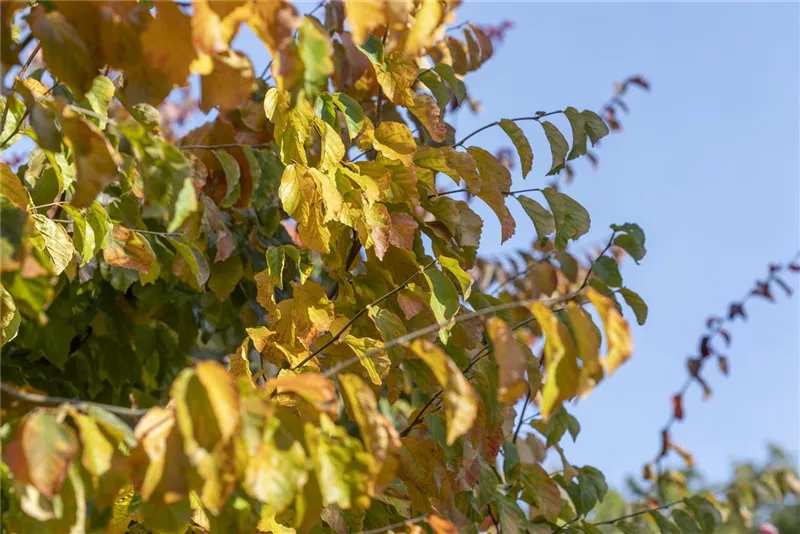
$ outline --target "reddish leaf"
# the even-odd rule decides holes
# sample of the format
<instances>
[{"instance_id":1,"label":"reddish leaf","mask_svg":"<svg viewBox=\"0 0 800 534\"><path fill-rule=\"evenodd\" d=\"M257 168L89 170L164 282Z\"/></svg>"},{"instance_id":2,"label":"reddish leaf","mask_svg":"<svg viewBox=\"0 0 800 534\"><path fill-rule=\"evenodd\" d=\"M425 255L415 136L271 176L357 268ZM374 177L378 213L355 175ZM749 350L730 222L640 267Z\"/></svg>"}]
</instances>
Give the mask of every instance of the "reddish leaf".
<instances>
[{"instance_id":1,"label":"reddish leaf","mask_svg":"<svg viewBox=\"0 0 800 534\"><path fill-rule=\"evenodd\" d=\"M725 340L726 344L726 346L730 346L730 343L731 337L728 331L724 329L720 329L718 332L721 337Z\"/></svg>"},{"instance_id":2,"label":"reddish leaf","mask_svg":"<svg viewBox=\"0 0 800 534\"><path fill-rule=\"evenodd\" d=\"M704 358L708 357L713 351L710 345L710 336L705 336L701 339L700 348L701 357Z\"/></svg>"},{"instance_id":3,"label":"reddish leaf","mask_svg":"<svg viewBox=\"0 0 800 534\"><path fill-rule=\"evenodd\" d=\"M774 298L771 292L769 287L768 282L760 282L760 281L756 283L756 288L750 294L761 296L771 301L774 301Z\"/></svg>"},{"instance_id":4,"label":"reddish leaf","mask_svg":"<svg viewBox=\"0 0 800 534\"><path fill-rule=\"evenodd\" d=\"M672 397L673 417L678 420L682 420L684 415L682 400L682 394L677 394Z\"/></svg>"},{"instance_id":5,"label":"reddish leaf","mask_svg":"<svg viewBox=\"0 0 800 534\"><path fill-rule=\"evenodd\" d=\"M687 365L690 375L695 378L697 377L701 366L701 359L689 358L687 361Z\"/></svg>"},{"instance_id":6,"label":"reddish leaf","mask_svg":"<svg viewBox=\"0 0 800 534\"><path fill-rule=\"evenodd\" d=\"M712 392L710 387L706 381L701 377L698 375L699 376L695 376L695 378L701 386L703 390L704 394L704 400L708 400L711 396Z\"/></svg>"},{"instance_id":7,"label":"reddish leaf","mask_svg":"<svg viewBox=\"0 0 800 534\"><path fill-rule=\"evenodd\" d=\"M718 361L718 365L721 372L726 376L729 374L729 370L728 361L726 357L722 355L719 355L717 359Z\"/></svg>"},{"instance_id":8,"label":"reddish leaf","mask_svg":"<svg viewBox=\"0 0 800 534\"><path fill-rule=\"evenodd\" d=\"M648 81L644 77L640 76L635 76L627 79L625 84L633 84L638 86L647 91L650 89L650 85Z\"/></svg>"},{"instance_id":9,"label":"reddish leaf","mask_svg":"<svg viewBox=\"0 0 800 534\"><path fill-rule=\"evenodd\" d=\"M721 324L724 320L720 317L716 316L710 316L706 321L706 328L710 328L717 325L717 324Z\"/></svg>"},{"instance_id":10,"label":"reddish leaf","mask_svg":"<svg viewBox=\"0 0 800 534\"><path fill-rule=\"evenodd\" d=\"M788 267L791 272L800 272L800 264L794 263L793 263L788 266Z\"/></svg>"},{"instance_id":11,"label":"reddish leaf","mask_svg":"<svg viewBox=\"0 0 800 534\"><path fill-rule=\"evenodd\" d=\"M780 265L774 264L770 264L768 268L770 273L773 273L778 271L781 270L782 267Z\"/></svg>"},{"instance_id":12,"label":"reddish leaf","mask_svg":"<svg viewBox=\"0 0 800 534\"><path fill-rule=\"evenodd\" d=\"M669 432L667 428L663 429L661 434L662 440L661 450L658 457L662 457L666 456L670 448L670 441L671 443Z\"/></svg>"},{"instance_id":13,"label":"reddish leaf","mask_svg":"<svg viewBox=\"0 0 800 534\"><path fill-rule=\"evenodd\" d=\"M742 303L731 303L728 316L729 320L733 320L737 316L741 316L746 321L747 317Z\"/></svg>"}]
</instances>

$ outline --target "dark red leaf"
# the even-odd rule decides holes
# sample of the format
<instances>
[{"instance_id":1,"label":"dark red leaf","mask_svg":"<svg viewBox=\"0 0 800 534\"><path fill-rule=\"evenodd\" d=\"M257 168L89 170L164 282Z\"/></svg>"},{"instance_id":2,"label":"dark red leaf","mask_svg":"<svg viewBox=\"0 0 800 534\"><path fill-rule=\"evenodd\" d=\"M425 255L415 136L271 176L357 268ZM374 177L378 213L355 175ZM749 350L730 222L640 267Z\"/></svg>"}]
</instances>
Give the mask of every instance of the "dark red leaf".
<instances>
[{"instance_id":1,"label":"dark red leaf","mask_svg":"<svg viewBox=\"0 0 800 534\"><path fill-rule=\"evenodd\" d=\"M712 316L707 319L706 324L706 328L710 328L718 324L723 322L723 318L716 316Z\"/></svg>"},{"instance_id":2,"label":"dark red leaf","mask_svg":"<svg viewBox=\"0 0 800 534\"><path fill-rule=\"evenodd\" d=\"M731 337L728 331L724 329L720 329L718 332L721 337L725 340L726 344L726 346L730 346L730 343Z\"/></svg>"},{"instance_id":3,"label":"dark red leaf","mask_svg":"<svg viewBox=\"0 0 800 534\"><path fill-rule=\"evenodd\" d=\"M775 282L784 290L787 296L791 296L793 294L793 290L792 289L785 281L780 278L776 277L774 277Z\"/></svg>"},{"instance_id":4,"label":"dark red leaf","mask_svg":"<svg viewBox=\"0 0 800 534\"><path fill-rule=\"evenodd\" d=\"M728 318L732 320L737 316L741 316L746 321L747 317L742 303L732 303L730 307Z\"/></svg>"},{"instance_id":5,"label":"dark red leaf","mask_svg":"<svg viewBox=\"0 0 800 534\"><path fill-rule=\"evenodd\" d=\"M779 271L781 268L781 266L777 264L770 264L768 268L770 273L773 273Z\"/></svg>"},{"instance_id":6,"label":"dark red leaf","mask_svg":"<svg viewBox=\"0 0 800 534\"><path fill-rule=\"evenodd\" d=\"M708 357L713 351L710 345L710 336L705 336L701 339L700 348L701 357L704 358Z\"/></svg>"},{"instance_id":7,"label":"dark red leaf","mask_svg":"<svg viewBox=\"0 0 800 534\"><path fill-rule=\"evenodd\" d=\"M672 397L673 417L678 420L682 420L684 415L682 401L682 394L677 394Z\"/></svg>"},{"instance_id":8,"label":"dark red leaf","mask_svg":"<svg viewBox=\"0 0 800 534\"><path fill-rule=\"evenodd\" d=\"M800 264L794 263L793 263L788 266L788 267L790 271L795 272L800 272Z\"/></svg>"},{"instance_id":9,"label":"dark red leaf","mask_svg":"<svg viewBox=\"0 0 800 534\"><path fill-rule=\"evenodd\" d=\"M626 80L626 84L630 83L638 86L645 90L649 91L650 87L649 83L644 77L640 76L635 76Z\"/></svg>"},{"instance_id":10,"label":"dark red leaf","mask_svg":"<svg viewBox=\"0 0 800 534\"><path fill-rule=\"evenodd\" d=\"M760 281L756 283L756 288L750 294L761 296L771 301L774 301L774 298L771 292L769 287L768 282L762 282Z\"/></svg>"},{"instance_id":11,"label":"dark red leaf","mask_svg":"<svg viewBox=\"0 0 800 534\"><path fill-rule=\"evenodd\" d=\"M615 96L612 100L623 112L628 113L629 109L626 103L620 98Z\"/></svg>"},{"instance_id":12,"label":"dark red leaf","mask_svg":"<svg viewBox=\"0 0 800 534\"><path fill-rule=\"evenodd\" d=\"M729 374L729 370L728 361L726 357L722 355L718 355L718 365L721 372L726 376Z\"/></svg>"}]
</instances>

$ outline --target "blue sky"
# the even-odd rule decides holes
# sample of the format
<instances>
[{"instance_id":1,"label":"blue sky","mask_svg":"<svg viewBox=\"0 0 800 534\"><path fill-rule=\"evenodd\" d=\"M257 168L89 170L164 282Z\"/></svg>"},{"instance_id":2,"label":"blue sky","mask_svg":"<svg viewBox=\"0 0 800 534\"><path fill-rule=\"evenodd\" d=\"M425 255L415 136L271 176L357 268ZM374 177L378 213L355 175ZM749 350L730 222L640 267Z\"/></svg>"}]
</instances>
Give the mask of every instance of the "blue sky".
<instances>
[{"instance_id":1,"label":"blue sky","mask_svg":"<svg viewBox=\"0 0 800 534\"><path fill-rule=\"evenodd\" d=\"M572 410L583 426L577 443L565 449L572 463L598 466L612 483L620 484L627 474L638 474L643 463L658 451L660 430L670 413L670 397L686 379L685 357L693 355L709 314L724 314L730 301L743 295L770 262L787 260L800 246L800 136L798 27L800 12L797 4L605 3L466 2L459 19L492 24L508 18L515 24L493 59L466 80L470 92L484 104L482 115L461 114L457 123L462 135L490 121L568 106L597 109L612 94L614 81L641 72L653 85L652 93L630 92L631 114L622 117L624 132L606 138L599 149L600 169L593 173L586 162L578 162L576 181L565 191L588 208L593 220L586 244L605 243L609 223L637 222L646 230L648 254L640 266L627 262L622 273L628 286L641 293L651 308L646 326L634 326L635 354L625 367ZM774 441L796 452L800 438L800 315L796 296L776 303L752 302L747 323L738 322L731 327L730 377L722 377L713 364L706 373L715 394L705 403L699 388L691 388L685 401L686 420L673 428L673 439L693 452L699 467L713 481L727 476L732 459L762 459L767 441ZM531 246L524 214L517 208L518 234L501 247L496 219L488 209L480 209L486 221L482 253L491 254ZM550 157L544 136L534 122L526 125L536 156L534 170L524 182L517 169L513 188L542 186ZM491 129L473 139L488 149L510 144L500 129ZM789 282L797 289L796 275Z\"/></svg>"}]
</instances>

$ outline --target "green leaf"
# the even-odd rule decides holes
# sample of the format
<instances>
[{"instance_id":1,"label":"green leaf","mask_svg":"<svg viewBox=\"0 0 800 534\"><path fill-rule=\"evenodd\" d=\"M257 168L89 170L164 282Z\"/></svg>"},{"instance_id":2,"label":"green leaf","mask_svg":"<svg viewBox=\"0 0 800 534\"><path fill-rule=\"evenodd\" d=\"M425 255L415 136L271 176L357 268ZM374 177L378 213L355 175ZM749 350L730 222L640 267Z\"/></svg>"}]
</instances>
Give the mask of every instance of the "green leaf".
<instances>
[{"instance_id":1,"label":"green leaf","mask_svg":"<svg viewBox=\"0 0 800 534\"><path fill-rule=\"evenodd\" d=\"M299 38L298 51L304 67L305 90L308 98L312 102L320 90L324 89L327 84L328 77L332 74L334 69L332 44L327 31L313 17L307 16L303 18L298 33Z\"/></svg>"},{"instance_id":2,"label":"green leaf","mask_svg":"<svg viewBox=\"0 0 800 534\"><path fill-rule=\"evenodd\" d=\"M334 503L346 509L352 507L362 507L370 502L367 496L367 486L370 474L371 456L363 448L359 440L348 435L344 427L335 425L324 412L320 417L320 426L310 423L305 423L305 438L322 495L323 505L328 505Z\"/></svg>"},{"instance_id":3,"label":"green leaf","mask_svg":"<svg viewBox=\"0 0 800 534\"><path fill-rule=\"evenodd\" d=\"M593 146L601 139L607 135L608 135L609 131L608 127L601 117L593 111L588 110L584 110L581 114L584 120L585 130L591 141Z\"/></svg>"},{"instance_id":4,"label":"green leaf","mask_svg":"<svg viewBox=\"0 0 800 534\"><path fill-rule=\"evenodd\" d=\"M538 236L541 239L554 232L556 227L553 216L549 211L536 201L523 195L515 195L515 197L520 203L525 211L532 221Z\"/></svg>"},{"instance_id":5,"label":"green leaf","mask_svg":"<svg viewBox=\"0 0 800 534\"><path fill-rule=\"evenodd\" d=\"M349 140L353 139L361 132L365 125L366 119L362 108L358 102L345 93L337 93L332 94L334 98L333 102L343 114L348 133Z\"/></svg>"},{"instance_id":6,"label":"green leaf","mask_svg":"<svg viewBox=\"0 0 800 534\"><path fill-rule=\"evenodd\" d=\"M681 534L702 534L701 530L693 518L689 514L684 511L679 509L676 509L671 512L672 519L678 527Z\"/></svg>"},{"instance_id":7,"label":"green leaf","mask_svg":"<svg viewBox=\"0 0 800 534\"><path fill-rule=\"evenodd\" d=\"M63 227L59 224L40 214L33 214L32 217L38 236L31 239L33 246L40 250L51 265L54 274L59 275L66 268L73 256L74 251L72 242L69 236Z\"/></svg>"},{"instance_id":8,"label":"green leaf","mask_svg":"<svg viewBox=\"0 0 800 534\"><path fill-rule=\"evenodd\" d=\"M186 244L181 240L173 238L167 238L170 243L175 247L177 253L187 264L198 288L203 286L209 278L210 274L209 268L206 260L202 252L193 245Z\"/></svg>"},{"instance_id":9,"label":"green leaf","mask_svg":"<svg viewBox=\"0 0 800 534\"><path fill-rule=\"evenodd\" d=\"M649 515L653 518L662 534L681 534L681 533L676 525L670 521L657 510L649 511Z\"/></svg>"},{"instance_id":10,"label":"green leaf","mask_svg":"<svg viewBox=\"0 0 800 534\"><path fill-rule=\"evenodd\" d=\"M87 116L87 120L96 124L100 129L104 129L107 123L108 109L110 104L114 97L115 89L113 82L107 77L102 75L94 78L90 90L85 94L83 107L87 107L105 119L101 119L91 116Z\"/></svg>"},{"instance_id":11,"label":"green leaf","mask_svg":"<svg viewBox=\"0 0 800 534\"><path fill-rule=\"evenodd\" d=\"M564 167L569 147L567 140L554 124L548 121L541 122L551 149L552 161L552 165L546 176L558 174Z\"/></svg>"},{"instance_id":12,"label":"green leaf","mask_svg":"<svg viewBox=\"0 0 800 534\"><path fill-rule=\"evenodd\" d=\"M219 161L225 174L226 180L226 194L221 203L221 207L232 207L238 200L240 196L240 181L241 171L237 161L232 155L224 150L214 150L213 152Z\"/></svg>"},{"instance_id":13,"label":"green leaf","mask_svg":"<svg viewBox=\"0 0 800 534\"><path fill-rule=\"evenodd\" d=\"M368 313L379 332L384 342L388 342L394 339L401 337L407 333L405 325L399 316L389 310L376 307L370 307ZM393 365L397 366L403 361L406 348L398 346L387 350Z\"/></svg>"},{"instance_id":14,"label":"green leaf","mask_svg":"<svg viewBox=\"0 0 800 534\"><path fill-rule=\"evenodd\" d=\"M185 177L182 186L178 194L175 203L174 210L174 214L167 229L168 232L173 232L182 226L190 215L198 210L199 204L198 204L196 191L193 183L191 177Z\"/></svg>"},{"instance_id":15,"label":"green leaf","mask_svg":"<svg viewBox=\"0 0 800 534\"><path fill-rule=\"evenodd\" d=\"M436 269L431 268L424 271L424 275L430 288L431 294L430 304L436 321L441 324L446 323L451 320L459 309L459 296L454 286L448 277L442 272ZM449 336L450 326L445 326L440 329L439 337L445 344Z\"/></svg>"},{"instance_id":16,"label":"green leaf","mask_svg":"<svg viewBox=\"0 0 800 534\"><path fill-rule=\"evenodd\" d=\"M81 210L69 205L63 205L64 210L69 214L73 222L73 243L76 251L80 254L81 258L80 266L86 265L92 258L97 248L96 245L94 231L92 227L88 222Z\"/></svg>"},{"instance_id":17,"label":"green leaf","mask_svg":"<svg viewBox=\"0 0 800 534\"><path fill-rule=\"evenodd\" d=\"M429 69L420 71L418 77L419 81L425 85L431 92L439 105L440 110L444 110L451 100L451 93L450 89L433 70Z\"/></svg>"},{"instance_id":18,"label":"green leaf","mask_svg":"<svg viewBox=\"0 0 800 534\"><path fill-rule=\"evenodd\" d=\"M88 223L92 228L94 234L96 250L100 250L106 248L109 244L110 238L113 228L113 224L107 212L99 202L93 201L85 211L85 215Z\"/></svg>"},{"instance_id":19,"label":"green leaf","mask_svg":"<svg viewBox=\"0 0 800 534\"><path fill-rule=\"evenodd\" d=\"M617 232L624 232L614 239L614 245L624 249L634 260L638 264L640 260L646 255L645 240L645 235L642 229L636 223L626 223L622 225L611 224L611 229Z\"/></svg>"},{"instance_id":20,"label":"green leaf","mask_svg":"<svg viewBox=\"0 0 800 534\"><path fill-rule=\"evenodd\" d=\"M338 131L339 123L333 96L327 92L323 92L315 99L314 110L315 114L334 129Z\"/></svg>"},{"instance_id":21,"label":"green leaf","mask_svg":"<svg viewBox=\"0 0 800 534\"><path fill-rule=\"evenodd\" d=\"M564 110L564 112L570 123L573 139L572 148L568 156L569 161L586 154L586 141L585 120L582 114L577 111L574 107L569 107Z\"/></svg>"},{"instance_id":22,"label":"green leaf","mask_svg":"<svg viewBox=\"0 0 800 534\"><path fill-rule=\"evenodd\" d=\"M597 275L601 280L611 287L620 287L622 284L622 278L616 260L608 256L601 256L594 261L593 273Z\"/></svg>"},{"instance_id":23,"label":"green leaf","mask_svg":"<svg viewBox=\"0 0 800 534\"><path fill-rule=\"evenodd\" d=\"M238 284L242 277L243 271L243 265L240 256L232 256L224 261L214 263L211 268L211 273L208 282L209 289L213 291L218 300L222 301L229 297Z\"/></svg>"},{"instance_id":24,"label":"green leaf","mask_svg":"<svg viewBox=\"0 0 800 534\"><path fill-rule=\"evenodd\" d=\"M636 317L638 325L642 325L645 324L648 313L648 307L644 300L635 292L627 288L621 288L620 293L627 304L633 311Z\"/></svg>"},{"instance_id":25,"label":"green leaf","mask_svg":"<svg viewBox=\"0 0 800 534\"><path fill-rule=\"evenodd\" d=\"M549 204L555 220L556 235L555 244L558 250L563 251L566 245L569 240L576 240L589 231L590 225L590 217L587 211L577 202L566 194L559 192L552 187L548 187L542 191Z\"/></svg>"},{"instance_id":26,"label":"green leaf","mask_svg":"<svg viewBox=\"0 0 800 534\"><path fill-rule=\"evenodd\" d=\"M694 516L704 533L709 534L713 533L718 525L721 521L721 514L713 504L703 497L698 496L694 496L684 500L685 504L690 508Z\"/></svg>"},{"instance_id":27,"label":"green leaf","mask_svg":"<svg viewBox=\"0 0 800 534\"><path fill-rule=\"evenodd\" d=\"M456 76L455 72L451 66L444 63L439 63L434 66L433 70L438 73L441 77L450 87L453 92L456 99L459 104L466 98L466 87L464 82Z\"/></svg>"},{"instance_id":28,"label":"green leaf","mask_svg":"<svg viewBox=\"0 0 800 534\"><path fill-rule=\"evenodd\" d=\"M508 119L500 119L499 125L511 139L518 153L522 169L522 175L524 179L532 169L534 155L532 149L528 140L521 128L513 121Z\"/></svg>"},{"instance_id":29,"label":"green leaf","mask_svg":"<svg viewBox=\"0 0 800 534\"><path fill-rule=\"evenodd\" d=\"M466 302L469 298L474 280L460 265L457 259L439 256L438 261L441 266L448 271L455 277L459 284L463 298Z\"/></svg>"}]
</instances>

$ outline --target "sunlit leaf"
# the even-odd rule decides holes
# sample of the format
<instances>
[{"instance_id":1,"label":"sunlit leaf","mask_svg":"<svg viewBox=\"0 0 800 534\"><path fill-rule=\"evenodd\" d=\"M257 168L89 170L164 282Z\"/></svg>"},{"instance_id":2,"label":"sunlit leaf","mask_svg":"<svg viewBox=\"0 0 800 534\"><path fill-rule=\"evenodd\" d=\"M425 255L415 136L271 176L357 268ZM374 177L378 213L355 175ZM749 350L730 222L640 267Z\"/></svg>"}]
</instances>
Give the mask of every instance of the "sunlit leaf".
<instances>
[{"instance_id":1,"label":"sunlit leaf","mask_svg":"<svg viewBox=\"0 0 800 534\"><path fill-rule=\"evenodd\" d=\"M499 124L512 141L518 153L522 169L522 175L525 179L532 168L534 156L532 149L528 140L521 128L513 121L508 119L500 119Z\"/></svg>"},{"instance_id":2,"label":"sunlit leaf","mask_svg":"<svg viewBox=\"0 0 800 534\"><path fill-rule=\"evenodd\" d=\"M454 362L447 356L443 350L431 342L419 338L411 343L410 348L430 368L443 391L442 397L447 424L446 443L451 445L471 428L477 414L478 400L472 388Z\"/></svg>"},{"instance_id":3,"label":"sunlit leaf","mask_svg":"<svg viewBox=\"0 0 800 534\"><path fill-rule=\"evenodd\" d=\"M53 273L57 275L63 272L73 257L74 250L72 241L63 226L42 215L37 214L33 214L32 217L37 234L32 243L37 249L41 251L51 266Z\"/></svg>"}]
</instances>

